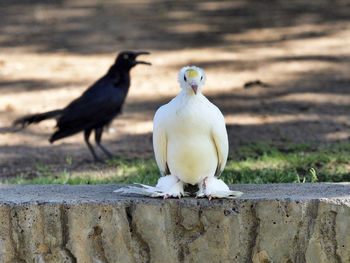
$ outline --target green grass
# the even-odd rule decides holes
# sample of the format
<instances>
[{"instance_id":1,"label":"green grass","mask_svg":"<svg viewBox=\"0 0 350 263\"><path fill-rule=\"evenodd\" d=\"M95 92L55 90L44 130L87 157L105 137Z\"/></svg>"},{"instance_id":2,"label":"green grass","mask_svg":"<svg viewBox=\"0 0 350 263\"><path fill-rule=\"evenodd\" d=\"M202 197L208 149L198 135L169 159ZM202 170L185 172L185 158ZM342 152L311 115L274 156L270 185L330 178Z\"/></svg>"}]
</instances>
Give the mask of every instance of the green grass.
<instances>
[{"instance_id":1,"label":"green grass","mask_svg":"<svg viewBox=\"0 0 350 263\"><path fill-rule=\"evenodd\" d=\"M221 177L227 183L252 183L256 184L265 183L281 183L294 182L298 183L307 182L335 182L350 181L350 143L341 143L325 146L320 146L313 144L296 144L286 143L282 146L275 145L271 143L256 143L243 146L237 149L231 153L227 163L226 168ZM132 160L118 159L113 159L108 161L108 172L104 171L81 174L67 170L57 173L52 172L49 168L38 164L37 171L40 176L29 178L22 176L15 177L2 183L23 184L98 184L121 183L135 183L133 182L154 184L157 182L159 175L158 169L154 159L145 160L139 159ZM67 162L68 167L72 165L72 160L68 157Z\"/></svg>"}]
</instances>

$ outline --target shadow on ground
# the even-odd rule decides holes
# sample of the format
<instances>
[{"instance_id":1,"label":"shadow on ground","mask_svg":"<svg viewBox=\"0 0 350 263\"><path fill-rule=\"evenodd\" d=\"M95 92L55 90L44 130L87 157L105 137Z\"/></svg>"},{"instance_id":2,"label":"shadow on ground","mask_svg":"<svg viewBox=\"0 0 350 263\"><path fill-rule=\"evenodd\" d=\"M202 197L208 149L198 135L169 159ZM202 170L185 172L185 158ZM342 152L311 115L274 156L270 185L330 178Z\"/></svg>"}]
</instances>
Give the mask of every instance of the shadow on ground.
<instances>
[{"instance_id":1,"label":"shadow on ground","mask_svg":"<svg viewBox=\"0 0 350 263\"><path fill-rule=\"evenodd\" d=\"M8 49L19 48L28 48L35 52L51 53L56 52L89 54L108 53L123 49L171 50L187 48L198 48L212 46L229 46L232 50L239 46L267 45L288 40L314 38L334 34L342 23L349 20L350 4L346 0L330 1L280 1L276 0L220 1L161 1L157 0L141 1L69 1L18 0L3 2L0 5L2 32L0 36L0 47ZM287 32L276 38L270 37L262 40L253 39L234 39L234 36L244 32L265 29L283 30ZM315 30L305 30L301 32L285 30L310 24L327 26L321 31Z\"/></svg>"}]
</instances>

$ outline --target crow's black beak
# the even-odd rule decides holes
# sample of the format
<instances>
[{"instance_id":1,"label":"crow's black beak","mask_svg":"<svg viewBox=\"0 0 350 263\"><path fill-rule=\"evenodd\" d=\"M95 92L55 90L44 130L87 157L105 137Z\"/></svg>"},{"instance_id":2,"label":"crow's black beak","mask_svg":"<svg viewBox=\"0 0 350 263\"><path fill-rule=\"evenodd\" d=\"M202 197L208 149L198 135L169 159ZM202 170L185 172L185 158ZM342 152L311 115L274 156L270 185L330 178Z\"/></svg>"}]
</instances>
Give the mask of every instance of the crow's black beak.
<instances>
[{"instance_id":1,"label":"crow's black beak","mask_svg":"<svg viewBox=\"0 0 350 263\"><path fill-rule=\"evenodd\" d=\"M147 55L151 53L148 52L136 52L134 53L136 58L138 56L141 55ZM135 59L135 64L140 64L151 65L151 63L143 61L136 61Z\"/></svg>"}]
</instances>

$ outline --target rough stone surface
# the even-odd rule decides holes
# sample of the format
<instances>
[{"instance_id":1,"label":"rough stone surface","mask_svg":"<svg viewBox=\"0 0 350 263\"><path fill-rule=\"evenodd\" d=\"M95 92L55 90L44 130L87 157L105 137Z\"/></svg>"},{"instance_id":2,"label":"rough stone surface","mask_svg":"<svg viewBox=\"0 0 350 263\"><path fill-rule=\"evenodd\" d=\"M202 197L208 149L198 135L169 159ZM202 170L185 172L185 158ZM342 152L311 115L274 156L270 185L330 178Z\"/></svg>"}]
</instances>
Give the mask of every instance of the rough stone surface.
<instances>
[{"instance_id":1,"label":"rough stone surface","mask_svg":"<svg viewBox=\"0 0 350 263\"><path fill-rule=\"evenodd\" d=\"M80 186L52 185L0 185L0 262L13 263L33 262L37 263L60 262L98 263L103 262L210 262L297 263L301 262L330 263L350 263L350 184L323 184L232 185L230 189L239 190L245 193L241 198L230 200L213 200L189 198L177 199L154 199L137 196L121 196L112 192L121 186L114 185Z\"/></svg>"}]
</instances>

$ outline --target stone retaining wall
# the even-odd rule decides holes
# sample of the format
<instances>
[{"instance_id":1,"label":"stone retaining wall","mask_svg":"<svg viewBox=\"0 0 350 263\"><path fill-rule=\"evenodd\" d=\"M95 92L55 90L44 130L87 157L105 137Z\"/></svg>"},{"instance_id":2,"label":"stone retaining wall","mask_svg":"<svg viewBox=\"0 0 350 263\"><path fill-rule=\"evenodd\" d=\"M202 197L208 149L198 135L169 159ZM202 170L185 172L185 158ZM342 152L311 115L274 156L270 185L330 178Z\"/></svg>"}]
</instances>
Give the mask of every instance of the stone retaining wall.
<instances>
[{"instance_id":1,"label":"stone retaining wall","mask_svg":"<svg viewBox=\"0 0 350 263\"><path fill-rule=\"evenodd\" d=\"M301 262L330 263L350 263L350 184L272 184L268 185L232 185L231 188L245 193L241 198L233 200L213 200L189 198L177 199L155 199L132 196L121 196L112 192L120 186L116 185L81 186L53 185L0 185L0 262L14 263L19 262L76 262L80 263L121 262L226 262L297 263Z\"/></svg>"}]
</instances>

